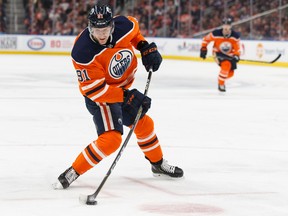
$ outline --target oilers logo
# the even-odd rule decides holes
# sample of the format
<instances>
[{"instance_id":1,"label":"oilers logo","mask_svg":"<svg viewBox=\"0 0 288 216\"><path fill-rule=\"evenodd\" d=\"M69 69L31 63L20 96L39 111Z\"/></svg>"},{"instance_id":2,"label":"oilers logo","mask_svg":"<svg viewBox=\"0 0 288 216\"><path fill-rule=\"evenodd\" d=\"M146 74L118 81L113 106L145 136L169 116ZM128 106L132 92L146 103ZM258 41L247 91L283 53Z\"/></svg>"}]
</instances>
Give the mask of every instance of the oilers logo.
<instances>
[{"instance_id":1,"label":"oilers logo","mask_svg":"<svg viewBox=\"0 0 288 216\"><path fill-rule=\"evenodd\" d=\"M109 74L115 79L120 79L127 69L130 66L133 54L132 53L130 50L124 49L126 50L120 50L119 52L115 53L110 62L109 69Z\"/></svg>"},{"instance_id":2,"label":"oilers logo","mask_svg":"<svg viewBox=\"0 0 288 216\"><path fill-rule=\"evenodd\" d=\"M226 41L227 42L222 42L219 47L222 53L227 53L227 55L230 51L231 53L232 48L232 44L230 42Z\"/></svg>"}]
</instances>

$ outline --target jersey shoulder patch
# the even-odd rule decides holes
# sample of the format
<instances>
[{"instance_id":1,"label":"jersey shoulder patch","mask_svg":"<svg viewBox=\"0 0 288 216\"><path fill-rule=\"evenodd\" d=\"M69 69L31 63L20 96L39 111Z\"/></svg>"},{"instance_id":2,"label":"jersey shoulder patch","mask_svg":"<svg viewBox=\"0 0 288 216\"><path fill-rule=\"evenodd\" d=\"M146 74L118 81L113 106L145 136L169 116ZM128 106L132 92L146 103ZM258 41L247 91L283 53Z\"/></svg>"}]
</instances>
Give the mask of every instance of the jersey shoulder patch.
<instances>
[{"instance_id":1,"label":"jersey shoulder patch","mask_svg":"<svg viewBox=\"0 0 288 216\"><path fill-rule=\"evenodd\" d=\"M93 60L93 58L105 48L94 42L92 40L90 37L88 28L86 28L81 34L76 41L73 47L71 55L74 60L75 61L82 64L86 64Z\"/></svg>"}]
</instances>

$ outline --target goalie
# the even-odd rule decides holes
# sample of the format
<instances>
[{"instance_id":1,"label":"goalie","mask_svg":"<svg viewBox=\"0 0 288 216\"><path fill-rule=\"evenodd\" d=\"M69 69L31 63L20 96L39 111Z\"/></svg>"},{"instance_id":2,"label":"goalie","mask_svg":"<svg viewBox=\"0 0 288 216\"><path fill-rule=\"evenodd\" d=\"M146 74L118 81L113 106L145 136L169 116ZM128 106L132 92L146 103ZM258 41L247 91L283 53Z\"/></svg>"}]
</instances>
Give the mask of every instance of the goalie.
<instances>
[{"instance_id":1,"label":"goalie","mask_svg":"<svg viewBox=\"0 0 288 216\"><path fill-rule=\"evenodd\" d=\"M218 76L218 89L221 93L226 91L225 84L226 79L231 78L234 74L234 72L237 68L237 64L240 59L240 34L232 29L232 18L229 17L222 20L223 25L222 28L214 30L203 38L201 46L200 55L201 58L205 59L207 54L207 47L210 42L214 42L213 47L212 53L215 61L221 68Z\"/></svg>"}]
</instances>

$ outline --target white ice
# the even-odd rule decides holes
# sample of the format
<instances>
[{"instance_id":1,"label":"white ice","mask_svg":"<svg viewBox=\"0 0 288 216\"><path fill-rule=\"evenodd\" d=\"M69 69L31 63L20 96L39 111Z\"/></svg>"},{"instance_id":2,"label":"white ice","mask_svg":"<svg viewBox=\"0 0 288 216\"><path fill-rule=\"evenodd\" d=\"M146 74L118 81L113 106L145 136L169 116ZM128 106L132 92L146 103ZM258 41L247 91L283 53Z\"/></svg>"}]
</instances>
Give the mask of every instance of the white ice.
<instances>
[{"instance_id":1,"label":"white ice","mask_svg":"<svg viewBox=\"0 0 288 216\"><path fill-rule=\"evenodd\" d=\"M239 65L234 77L227 82L227 92L221 95L217 89L218 66L214 63L185 61L164 60L160 70L153 74L148 94L152 99L152 107L148 114L154 119L156 131L162 146L165 158L172 164L182 167L185 173L185 178L177 181L156 179L152 176L149 164L138 147L133 135L115 168L97 197L98 204L94 206L81 205L78 200L80 194L92 194L101 182L117 153L115 153L75 181L68 190L53 190L51 185L64 170L69 167L78 154L96 137L96 132L92 119L85 106L83 98L78 90L77 79L69 56L0 55L0 90L0 203L1 215L41 216L62 215L77 216L81 215L154 216L168 215L195 216L217 215L224 216L288 216L288 73L287 68ZM147 75L140 62L134 87L144 91ZM129 131L125 130L124 140Z\"/></svg>"}]
</instances>

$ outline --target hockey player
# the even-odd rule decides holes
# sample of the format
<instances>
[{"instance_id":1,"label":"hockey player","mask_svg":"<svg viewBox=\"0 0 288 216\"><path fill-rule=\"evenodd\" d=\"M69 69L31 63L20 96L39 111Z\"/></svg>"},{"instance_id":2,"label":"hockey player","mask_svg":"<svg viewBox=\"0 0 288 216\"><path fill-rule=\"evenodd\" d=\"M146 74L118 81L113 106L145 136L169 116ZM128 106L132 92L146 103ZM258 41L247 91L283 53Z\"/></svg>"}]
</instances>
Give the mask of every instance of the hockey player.
<instances>
[{"instance_id":1,"label":"hockey player","mask_svg":"<svg viewBox=\"0 0 288 216\"><path fill-rule=\"evenodd\" d=\"M80 91L84 96L87 109L91 114L97 130L98 138L90 143L78 156L69 168L60 175L57 182L53 185L57 189L62 188L67 189L72 182L118 149L122 141L123 125L130 127L134 121L140 106L144 108L140 119L134 131L137 138L137 142L145 157L151 164L152 172L154 176L159 176L163 175L170 178L181 178L183 175L183 170L176 166L169 165L163 158L162 150L158 139L154 131L154 125L153 121L146 113L150 107L151 99L136 89L129 89L132 85L137 68L137 58L134 52L133 47L140 51L142 58L142 62L148 72L151 69L157 71L162 61L162 57L158 51L155 43L148 43L140 32L137 20L132 17L119 16L113 17L110 5L96 4L91 10L88 16L88 27L79 34L76 39L72 51L72 61L78 78Z\"/></svg>"},{"instance_id":2,"label":"hockey player","mask_svg":"<svg viewBox=\"0 0 288 216\"><path fill-rule=\"evenodd\" d=\"M218 76L218 90L222 92L226 92L225 83L226 79L231 78L234 74L234 70L237 69L237 64L240 59L240 34L232 29L232 18L228 17L223 19L223 24L222 28L214 30L203 38L201 46L200 55L201 58L205 59L207 54L207 47L210 42L214 42L213 47L212 53L215 61L220 67L220 72Z\"/></svg>"}]
</instances>

